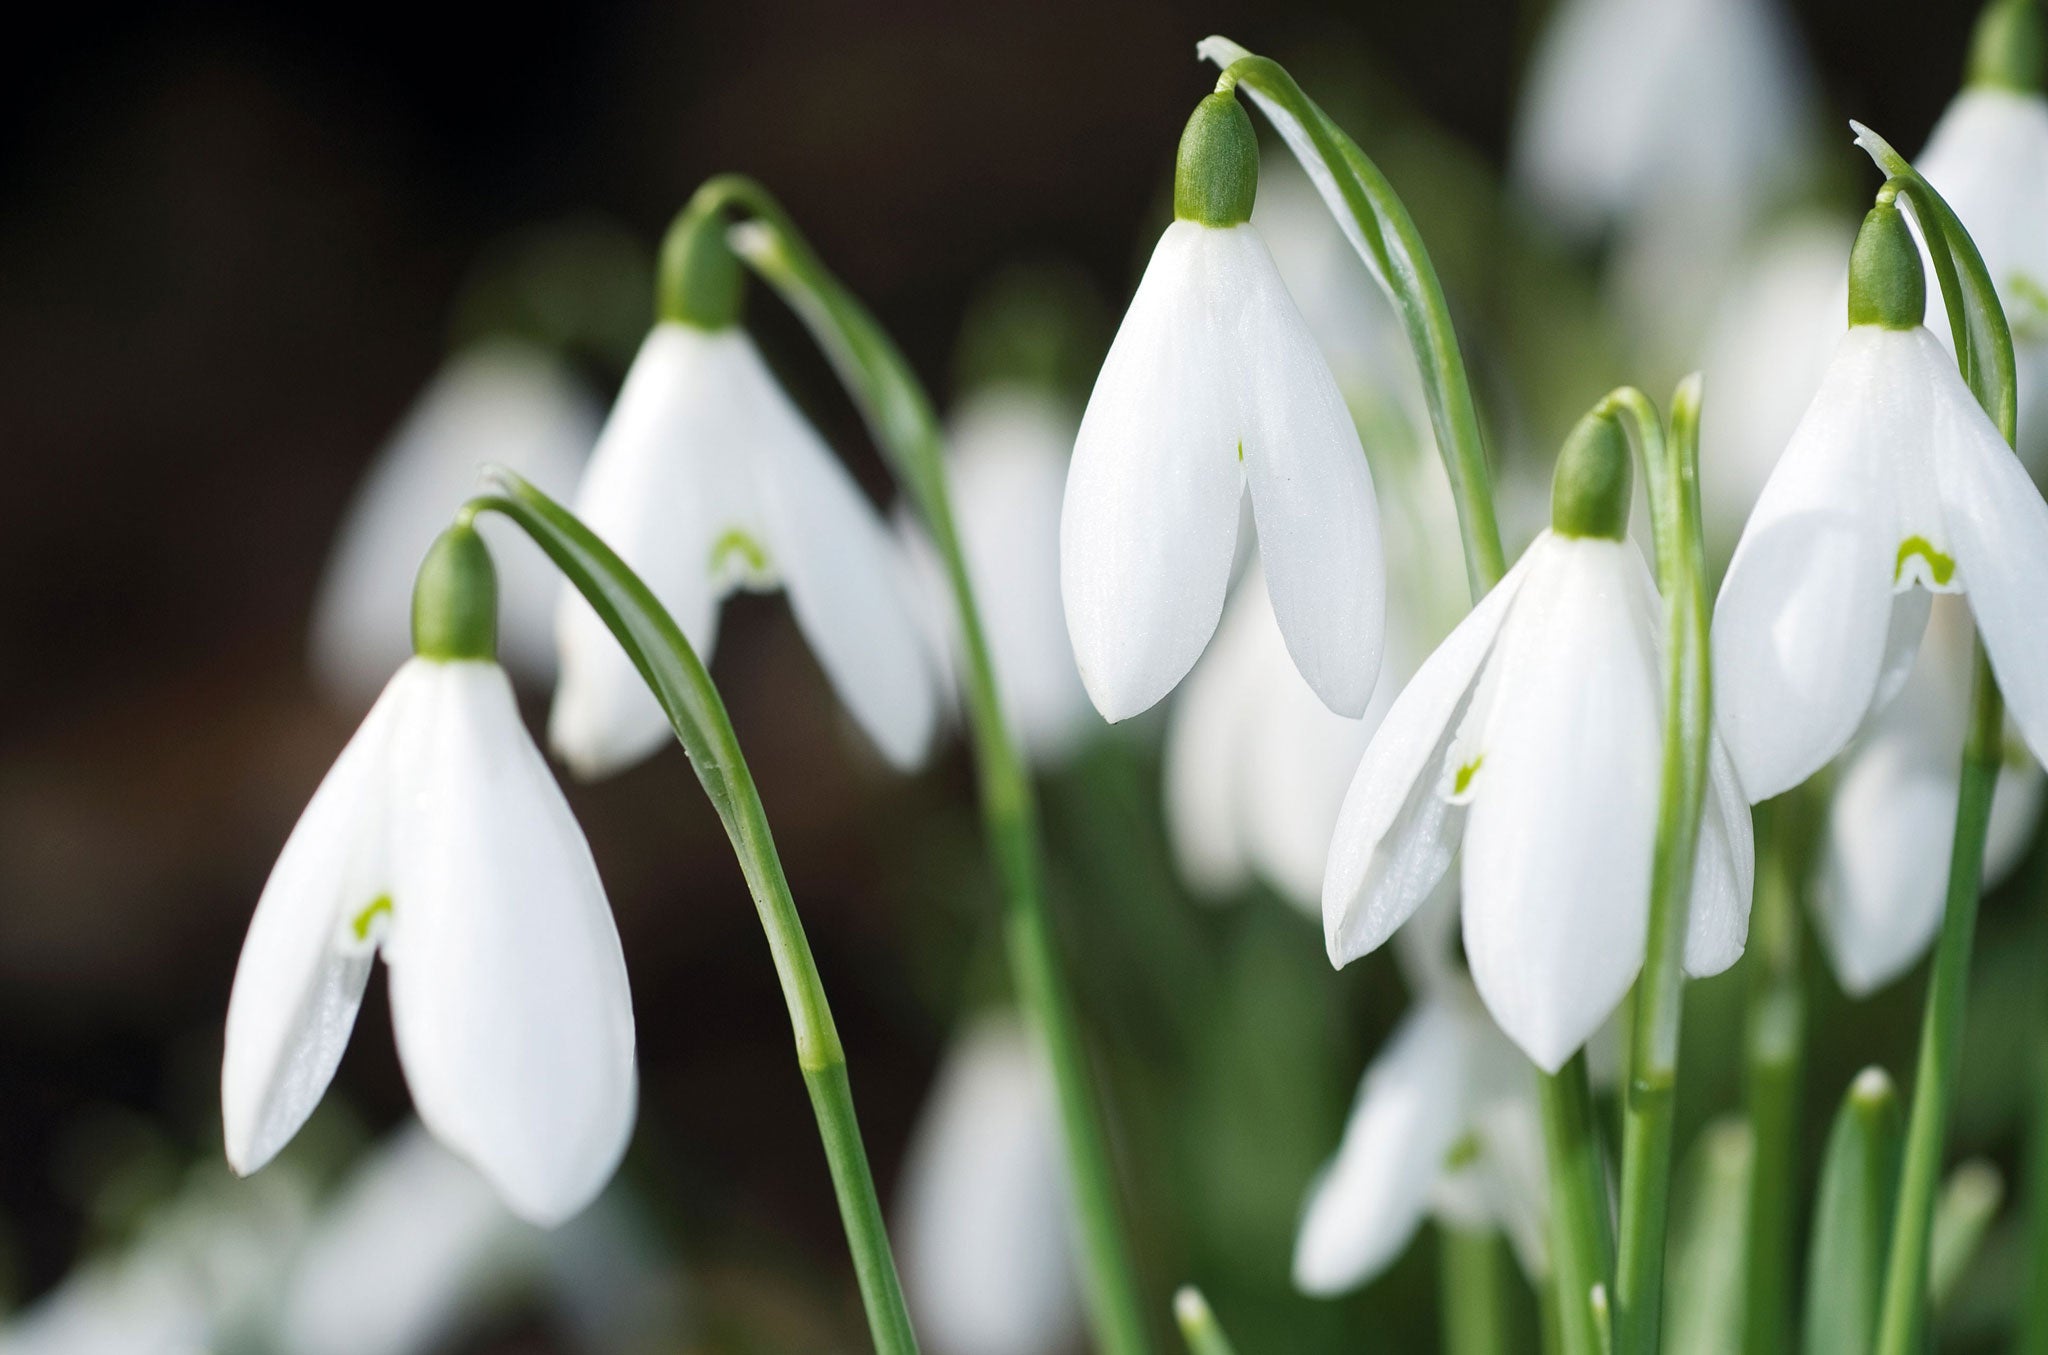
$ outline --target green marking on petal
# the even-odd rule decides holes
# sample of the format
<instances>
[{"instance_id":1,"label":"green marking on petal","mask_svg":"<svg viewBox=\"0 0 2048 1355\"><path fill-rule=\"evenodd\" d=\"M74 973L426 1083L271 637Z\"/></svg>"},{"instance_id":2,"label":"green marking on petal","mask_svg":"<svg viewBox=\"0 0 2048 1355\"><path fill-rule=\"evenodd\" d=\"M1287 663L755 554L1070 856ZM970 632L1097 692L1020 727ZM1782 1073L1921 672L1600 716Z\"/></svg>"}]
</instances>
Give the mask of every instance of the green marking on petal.
<instances>
[{"instance_id":1,"label":"green marking on petal","mask_svg":"<svg viewBox=\"0 0 2048 1355\"><path fill-rule=\"evenodd\" d=\"M1454 1171L1470 1165L1478 1160L1482 1152L1482 1145L1477 1135L1473 1133L1466 1133L1454 1144L1446 1155L1443 1165L1445 1170Z\"/></svg>"},{"instance_id":2,"label":"green marking on petal","mask_svg":"<svg viewBox=\"0 0 2048 1355\"><path fill-rule=\"evenodd\" d=\"M1894 584L1898 583L1903 577L1908 561L1917 555L1926 561L1929 574L1936 586L1945 588L1954 576L1955 564L1953 558L1936 549L1925 537L1914 535L1903 540L1899 545L1895 563Z\"/></svg>"},{"instance_id":3,"label":"green marking on petal","mask_svg":"<svg viewBox=\"0 0 2048 1355\"><path fill-rule=\"evenodd\" d=\"M1470 762L1459 767L1454 776L1453 795L1462 795L1467 791L1484 761L1484 755L1482 754Z\"/></svg>"},{"instance_id":4,"label":"green marking on petal","mask_svg":"<svg viewBox=\"0 0 2048 1355\"><path fill-rule=\"evenodd\" d=\"M1244 461L1244 447L1241 438L1237 443L1237 459L1240 464Z\"/></svg>"},{"instance_id":5,"label":"green marking on petal","mask_svg":"<svg viewBox=\"0 0 2048 1355\"><path fill-rule=\"evenodd\" d=\"M766 549L743 529L730 528L718 537L711 548L709 563L710 571L714 578L723 576L730 561L737 559L747 575L760 576L767 572L768 562Z\"/></svg>"},{"instance_id":6,"label":"green marking on petal","mask_svg":"<svg viewBox=\"0 0 2048 1355\"><path fill-rule=\"evenodd\" d=\"M389 917L392 910L392 900L389 894L379 896L355 915L350 924L352 933L358 942L367 942L372 925L379 916Z\"/></svg>"},{"instance_id":7,"label":"green marking on petal","mask_svg":"<svg viewBox=\"0 0 2048 1355\"><path fill-rule=\"evenodd\" d=\"M2006 287L2014 304L2008 308L2008 315L2016 337L2032 341L2048 338L2048 285L2024 272L2014 272L2007 280Z\"/></svg>"}]
</instances>

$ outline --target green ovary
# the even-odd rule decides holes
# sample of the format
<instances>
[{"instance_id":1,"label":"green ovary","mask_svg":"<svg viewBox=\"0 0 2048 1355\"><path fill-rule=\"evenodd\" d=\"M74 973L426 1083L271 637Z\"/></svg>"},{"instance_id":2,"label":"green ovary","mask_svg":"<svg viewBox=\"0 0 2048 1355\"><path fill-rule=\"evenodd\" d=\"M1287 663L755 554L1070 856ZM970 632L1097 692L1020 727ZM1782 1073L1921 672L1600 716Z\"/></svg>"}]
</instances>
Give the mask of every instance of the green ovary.
<instances>
[{"instance_id":1,"label":"green ovary","mask_svg":"<svg viewBox=\"0 0 2048 1355\"><path fill-rule=\"evenodd\" d=\"M367 942L373 924L379 916L390 917L392 910L392 898L386 894L377 897L354 916L350 923L352 933L358 942Z\"/></svg>"},{"instance_id":2,"label":"green ovary","mask_svg":"<svg viewBox=\"0 0 2048 1355\"><path fill-rule=\"evenodd\" d=\"M1937 587L1946 587L1954 577L1955 565L1953 558L1936 549L1925 537L1914 535L1903 540L1899 545L1895 562L1894 583L1898 583L1903 577L1907 562L1916 555L1925 560L1930 576Z\"/></svg>"}]
</instances>

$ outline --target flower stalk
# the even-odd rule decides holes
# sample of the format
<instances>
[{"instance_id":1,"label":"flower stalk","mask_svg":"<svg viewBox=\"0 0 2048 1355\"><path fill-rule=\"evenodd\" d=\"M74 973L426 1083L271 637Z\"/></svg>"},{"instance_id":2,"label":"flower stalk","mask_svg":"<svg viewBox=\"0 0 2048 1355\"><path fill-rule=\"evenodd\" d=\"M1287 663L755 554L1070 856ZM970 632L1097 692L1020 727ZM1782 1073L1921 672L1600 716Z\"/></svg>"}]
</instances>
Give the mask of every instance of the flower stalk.
<instances>
[{"instance_id":1,"label":"flower stalk","mask_svg":"<svg viewBox=\"0 0 2048 1355\"><path fill-rule=\"evenodd\" d=\"M515 475L497 471L498 492L473 499L461 511L461 523L491 511L510 519L535 541L611 630L662 707L727 832L759 914L792 1023L798 1060L817 1120L876 1350L882 1355L915 1355L916 1346L853 1103L843 1047L775 845L762 802L717 689L676 623L632 570L567 510Z\"/></svg>"},{"instance_id":2,"label":"flower stalk","mask_svg":"<svg viewBox=\"0 0 2048 1355\"><path fill-rule=\"evenodd\" d=\"M916 507L943 564L962 640L965 697L985 828L1006 899L1005 931L1019 1000L1043 1036L1057 1089L1090 1306L1097 1339L1107 1355L1142 1355L1149 1343L1137 1277L1124 1229L1103 1111L1046 907L1036 797L1022 753L1000 705L985 628L970 580L947 488L940 429L931 401L895 345L868 311L825 266L775 199L761 185L740 175L708 179L692 200L692 210L745 215L730 231L735 250L800 316L857 404L896 479Z\"/></svg>"},{"instance_id":3,"label":"flower stalk","mask_svg":"<svg viewBox=\"0 0 2048 1355\"><path fill-rule=\"evenodd\" d=\"M1759 874L1752 947L1755 960L1745 1018L1745 1071L1749 1121L1754 1148L1754 1166L1750 1181L1743 1349L1753 1355L1772 1355L1785 1349L1790 1318L1800 1106L1799 1087L1803 1063L1805 1010L1799 970L1799 881L1803 878L1804 856L1795 837L1794 806L1782 800L1770 806L1763 868Z\"/></svg>"},{"instance_id":4,"label":"flower stalk","mask_svg":"<svg viewBox=\"0 0 2048 1355\"><path fill-rule=\"evenodd\" d=\"M1443 1348L1447 1355L1504 1355L1509 1348L1504 1304L1506 1275L1501 1239L1492 1231L1446 1225L1439 1230Z\"/></svg>"}]
</instances>

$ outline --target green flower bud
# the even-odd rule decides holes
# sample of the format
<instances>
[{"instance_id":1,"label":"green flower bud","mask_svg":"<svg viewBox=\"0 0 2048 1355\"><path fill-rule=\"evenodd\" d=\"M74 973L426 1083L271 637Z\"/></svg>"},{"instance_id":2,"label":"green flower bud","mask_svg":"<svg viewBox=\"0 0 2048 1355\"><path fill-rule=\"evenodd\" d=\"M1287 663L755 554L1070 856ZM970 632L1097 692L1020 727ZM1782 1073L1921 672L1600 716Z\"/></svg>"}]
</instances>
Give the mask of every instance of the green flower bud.
<instances>
[{"instance_id":1,"label":"green flower bud","mask_svg":"<svg viewBox=\"0 0 2048 1355\"><path fill-rule=\"evenodd\" d=\"M1176 219L1219 228L1248 222L1256 195L1258 172L1258 143L1249 117L1232 92L1218 92L1201 99L1184 130L1177 155L1174 201Z\"/></svg>"},{"instance_id":2,"label":"green flower bud","mask_svg":"<svg viewBox=\"0 0 2048 1355\"><path fill-rule=\"evenodd\" d=\"M1881 201L1867 213L1853 246L1849 271L1848 319L1851 326L1871 324L1894 330L1909 330L1923 323L1926 307L1926 285L1918 248L1897 205Z\"/></svg>"},{"instance_id":3,"label":"green flower bud","mask_svg":"<svg viewBox=\"0 0 2048 1355\"><path fill-rule=\"evenodd\" d=\"M700 329L715 330L731 327L738 322L744 282L741 264L726 240L727 223L721 210L702 210L692 203L677 216L664 239L659 260L657 284L657 315L661 321L687 324Z\"/></svg>"},{"instance_id":4,"label":"green flower bud","mask_svg":"<svg viewBox=\"0 0 2048 1355\"><path fill-rule=\"evenodd\" d=\"M431 546L418 571L412 603L413 647L419 657L444 662L495 658L497 650L497 586L494 566L488 548L472 525L458 524L447 528Z\"/></svg>"},{"instance_id":5,"label":"green flower bud","mask_svg":"<svg viewBox=\"0 0 2048 1355\"><path fill-rule=\"evenodd\" d=\"M1626 539L1631 503L1633 465L1630 444L1618 417L1604 408L1597 408L1580 420L1567 437L1557 459L1553 480L1552 527L1559 535L1580 538Z\"/></svg>"},{"instance_id":6,"label":"green flower bud","mask_svg":"<svg viewBox=\"0 0 2048 1355\"><path fill-rule=\"evenodd\" d=\"M1979 17L1974 33L1966 81L1966 86L2003 88L2026 93L2040 93L2048 79L2048 31L2039 0L1992 0Z\"/></svg>"}]
</instances>

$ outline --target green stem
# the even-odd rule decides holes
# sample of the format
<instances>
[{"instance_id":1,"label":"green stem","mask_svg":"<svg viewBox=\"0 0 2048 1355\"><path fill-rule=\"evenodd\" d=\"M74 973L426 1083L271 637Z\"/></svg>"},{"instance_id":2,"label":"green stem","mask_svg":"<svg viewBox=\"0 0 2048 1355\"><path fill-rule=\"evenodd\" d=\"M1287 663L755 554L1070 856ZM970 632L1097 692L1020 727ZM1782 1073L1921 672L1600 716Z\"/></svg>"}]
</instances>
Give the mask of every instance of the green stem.
<instances>
[{"instance_id":1,"label":"green stem","mask_svg":"<svg viewBox=\"0 0 2048 1355\"><path fill-rule=\"evenodd\" d=\"M1042 1036L1057 1089L1094 1332L1105 1355L1144 1355L1148 1338L1140 1290L1124 1229L1101 1100L1067 986L1045 900L1036 796L1025 762L1001 709L986 634L952 514L939 426L931 402L900 352L872 316L824 265L774 198L753 180L727 175L707 180L693 200L693 209L743 211L750 219L732 230L734 248L798 313L854 398L897 479L916 507L944 566L962 642L966 704L977 765L983 821L1006 900L1005 930L1020 1000Z\"/></svg>"},{"instance_id":2,"label":"green stem","mask_svg":"<svg viewBox=\"0 0 2048 1355\"><path fill-rule=\"evenodd\" d=\"M1566 1355L1604 1355L1605 1341L1594 1298L1596 1286L1604 1292L1612 1272L1613 1251L1605 1163L1597 1128L1584 1051L1579 1052L1556 1074L1539 1074L1540 1103L1544 1123L1550 1196L1551 1269L1559 1297L1559 1319Z\"/></svg>"},{"instance_id":3,"label":"green stem","mask_svg":"<svg viewBox=\"0 0 2048 1355\"><path fill-rule=\"evenodd\" d=\"M1495 1232L1445 1225L1439 1231L1443 1349L1446 1355L1504 1355L1508 1348L1505 1305L1505 1267L1501 1241Z\"/></svg>"},{"instance_id":4,"label":"green stem","mask_svg":"<svg viewBox=\"0 0 2048 1355\"><path fill-rule=\"evenodd\" d=\"M1640 392L1626 387L1607 398L1633 424L1651 503L1657 571L1665 610L1665 718L1658 822L1655 840L1644 967L1636 986L1623 1119L1619 1254L1616 1290L1617 1348L1626 1355L1647 1355L1658 1347L1673 1144L1673 1121L1684 982L1683 962L1698 832L1705 792L1712 720L1708 650L1708 612L1697 484L1700 381L1695 375L1681 384L1673 400L1671 439L1665 440L1655 409Z\"/></svg>"},{"instance_id":5,"label":"green stem","mask_svg":"<svg viewBox=\"0 0 2048 1355\"><path fill-rule=\"evenodd\" d=\"M498 512L528 532L610 628L663 708L731 841L759 915L792 1023L799 1063L813 1104L875 1346L882 1355L915 1355L917 1349L856 1117L843 1048L755 785L718 691L674 620L633 572L572 514L515 475L494 471L501 493L471 500L458 518L465 523L481 512Z\"/></svg>"},{"instance_id":6,"label":"green stem","mask_svg":"<svg viewBox=\"0 0 2048 1355\"><path fill-rule=\"evenodd\" d=\"M2003 742L2003 704L1980 639L1977 644L1969 733L1965 749L1946 903L1924 1017L1880 1320L1878 1355L1912 1355L1923 1347L1929 1322L1928 1282L1934 1202L1939 1188L1947 1119L1955 1089L1986 834Z\"/></svg>"},{"instance_id":7,"label":"green stem","mask_svg":"<svg viewBox=\"0 0 2048 1355\"><path fill-rule=\"evenodd\" d=\"M1804 1003L1799 970L1799 887L1801 854L1795 849L1785 804L1779 803L1764 817L1752 951L1755 969L1748 998L1745 1039L1748 1110L1755 1155L1750 1191L1743 1351L1748 1355L1776 1355L1785 1349L1791 1319L1800 1081L1803 1057Z\"/></svg>"}]
</instances>

